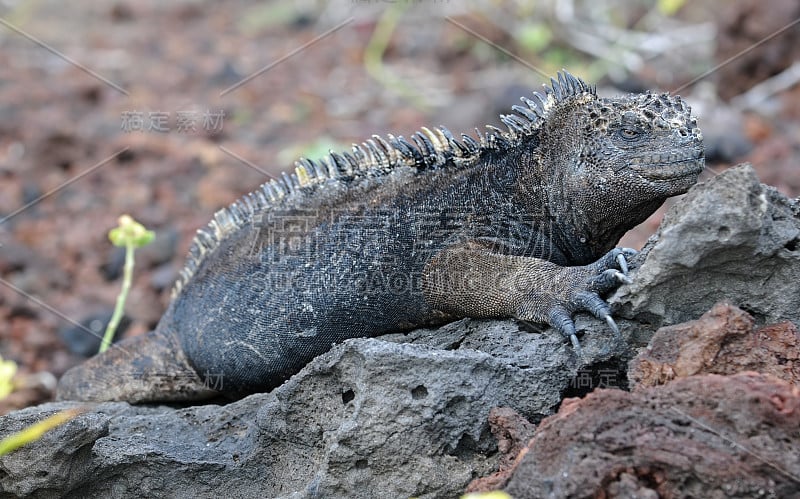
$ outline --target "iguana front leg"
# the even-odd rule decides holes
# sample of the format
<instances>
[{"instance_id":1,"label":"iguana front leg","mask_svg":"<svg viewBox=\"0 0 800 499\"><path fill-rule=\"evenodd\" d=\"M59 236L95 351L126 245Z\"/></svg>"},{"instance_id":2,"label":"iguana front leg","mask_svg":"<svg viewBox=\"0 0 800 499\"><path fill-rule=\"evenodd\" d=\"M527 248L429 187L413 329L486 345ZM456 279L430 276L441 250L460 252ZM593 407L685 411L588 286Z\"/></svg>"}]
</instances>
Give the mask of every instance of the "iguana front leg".
<instances>
[{"instance_id":1,"label":"iguana front leg","mask_svg":"<svg viewBox=\"0 0 800 499\"><path fill-rule=\"evenodd\" d=\"M422 280L423 292L430 305L437 310L463 317L513 317L523 320L550 324L570 340L580 354L580 349L572 316L575 312L583 310L607 322L615 333L620 333L611 316L610 308L600 295L630 281L627 275L627 259L635 254L636 250L616 248L590 265L564 267L542 259L498 253L480 242L470 242L447 248L432 258L426 266Z\"/></svg>"}]
</instances>

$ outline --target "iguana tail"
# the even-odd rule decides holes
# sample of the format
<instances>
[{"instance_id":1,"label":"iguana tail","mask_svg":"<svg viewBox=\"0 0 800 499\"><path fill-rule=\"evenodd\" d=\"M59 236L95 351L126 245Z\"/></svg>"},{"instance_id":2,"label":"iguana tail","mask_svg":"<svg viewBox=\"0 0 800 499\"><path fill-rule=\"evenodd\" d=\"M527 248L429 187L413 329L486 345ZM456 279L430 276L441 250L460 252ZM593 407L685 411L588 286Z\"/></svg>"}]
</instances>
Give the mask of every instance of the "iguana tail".
<instances>
[{"instance_id":1,"label":"iguana tail","mask_svg":"<svg viewBox=\"0 0 800 499\"><path fill-rule=\"evenodd\" d=\"M115 344L105 352L90 359L66 372L58 383L57 400L109 401L114 400L133 402L170 401L190 401L211 398L219 393L202 380L190 365L177 340L176 335L171 332L163 332L159 328L144 335L129 338Z\"/></svg>"}]
</instances>

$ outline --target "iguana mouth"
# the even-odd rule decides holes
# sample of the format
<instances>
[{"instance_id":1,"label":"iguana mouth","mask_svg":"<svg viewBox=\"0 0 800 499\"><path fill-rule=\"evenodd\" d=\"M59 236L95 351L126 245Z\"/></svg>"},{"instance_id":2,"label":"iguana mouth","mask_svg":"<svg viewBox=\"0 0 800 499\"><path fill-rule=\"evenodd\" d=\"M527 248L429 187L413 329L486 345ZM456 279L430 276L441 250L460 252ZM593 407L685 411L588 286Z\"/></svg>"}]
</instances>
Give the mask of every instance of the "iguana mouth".
<instances>
[{"instance_id":1,"label":"iguana mouth","mask_svg":"<svg viewBox=\"0 0 800 499\"><path fill-rule=\"evenodd\" d=\"M648 180L666 180L677 179L698 174L703 170L705 163L703 149L693 149L682 151L658 154L654 154L632 158L630 162L630 167L636 172Z\"/></svg>"}]
</instances>

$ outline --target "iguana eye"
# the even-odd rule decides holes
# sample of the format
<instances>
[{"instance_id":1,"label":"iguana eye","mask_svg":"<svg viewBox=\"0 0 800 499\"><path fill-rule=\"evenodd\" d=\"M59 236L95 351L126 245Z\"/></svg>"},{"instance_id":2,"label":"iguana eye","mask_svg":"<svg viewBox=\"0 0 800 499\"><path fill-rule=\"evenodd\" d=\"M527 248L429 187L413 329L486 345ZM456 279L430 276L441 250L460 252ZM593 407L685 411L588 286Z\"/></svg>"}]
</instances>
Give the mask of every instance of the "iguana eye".
<instances>
[{"instance_id":1,"label":"iguana eye","mask_svg":"<svg viewBox=\"0 0 800 499\"><path fill-rule=\"evenodd\" d=\"M641 131L635 128L625 127L620 129L619 134L622 138L628 140L632 140L638 138L641 133Z\"/></svg>"}]
</instances>

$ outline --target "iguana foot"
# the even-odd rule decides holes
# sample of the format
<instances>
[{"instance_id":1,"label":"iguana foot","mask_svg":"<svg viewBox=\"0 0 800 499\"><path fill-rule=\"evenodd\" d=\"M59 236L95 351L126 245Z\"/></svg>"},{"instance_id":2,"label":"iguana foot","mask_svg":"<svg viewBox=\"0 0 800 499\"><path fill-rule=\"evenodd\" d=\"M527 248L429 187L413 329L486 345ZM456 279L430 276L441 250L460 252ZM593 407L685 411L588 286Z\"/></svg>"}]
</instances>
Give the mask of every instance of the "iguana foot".
<instances>
[{"instance_id":1,"label":"iguana foot","mask_svg":"<svg viewBox=\"0 0 800 499\"><path fill-rule=\"evenodd\" d=\"M526 311L542 310L545 315L544 320L570 340L577 354L581 357L582 353L572 317L577 311L585 311L606 322L617 337L620 338L620 331L612 317L610 307L600 296L606 293L612 291L624 283L632 283L627 274L629 270L628 260L639 252L629 248L615 248L592 264L576 267L565 267L556 275L551 290L550 298L543 304L541 294L531 295L531 302L523 304L518 315L521 319L536 320L537 317L526 318Z\"/></svg>"}]
</instances>

